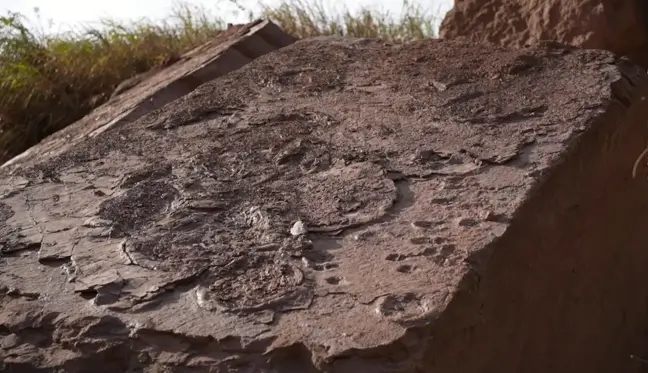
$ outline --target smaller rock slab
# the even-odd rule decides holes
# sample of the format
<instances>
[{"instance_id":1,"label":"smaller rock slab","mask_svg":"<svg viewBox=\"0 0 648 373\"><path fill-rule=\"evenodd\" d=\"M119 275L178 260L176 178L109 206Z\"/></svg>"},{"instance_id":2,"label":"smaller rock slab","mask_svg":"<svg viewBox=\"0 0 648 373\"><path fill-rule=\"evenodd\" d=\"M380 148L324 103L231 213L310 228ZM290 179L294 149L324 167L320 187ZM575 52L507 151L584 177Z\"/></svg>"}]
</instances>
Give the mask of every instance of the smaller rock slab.
<instances>
[{"instance_id":1,"label":"smaller rock slab","mask_svg":"<svg viewBox=\"0 0 648 373\"><path fill-rule=\"evenodd\" d=\"M152 74L148 73L133 79L131 88L111 99L77 122L48 137L40 143L5 163L2 167L6 167L20 163L31 162L36 158L41 159L59 154L88 136L93 137L110 128L120 126L133 121L145 114L162 107L166 104L189 93L202 84L241 67L258 57L277 49L287 46L298 39L285 33L271 21L258 20L247 24L232 26L212 40L183 55L179 61L166 68Z\"/></svg>"}]
</instances>

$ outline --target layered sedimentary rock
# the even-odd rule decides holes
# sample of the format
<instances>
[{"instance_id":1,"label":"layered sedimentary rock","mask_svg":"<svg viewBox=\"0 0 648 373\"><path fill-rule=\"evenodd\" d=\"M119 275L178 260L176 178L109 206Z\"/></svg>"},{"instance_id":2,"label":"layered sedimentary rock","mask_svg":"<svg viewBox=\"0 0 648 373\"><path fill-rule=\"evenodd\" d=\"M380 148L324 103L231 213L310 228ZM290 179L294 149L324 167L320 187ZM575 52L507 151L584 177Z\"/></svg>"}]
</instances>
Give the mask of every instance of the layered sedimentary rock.
<instances>
[{"instance_id":1,"label":"layered sedimentary rock","mask_svg":"<svg viewBox=\"0 0 648 373\"><path fill-rule=\"evenodd\" d=\"M485 41L505 46L519 47L543 40L552 40L587 48L608 50L620 55L628 56L648 69L648 3L644 0L464 0L455 0L453 9L446 15L440 28L441 37L448 38L465 37L475 41Z\"/></svg>"},{"instance_id":2,"label":"layered sedimentary rock","mask_svg":"<svg viewBox=\"0 0 648 373\"><path fill-rule=\"evenodd\" d=\"M300 41L258 59L141 118L84 139L53 157L28 160L0 171L2 259L0 277L0 361L7 372L457 372L640 372L646 351L648 238L648 185L643 161L632 179L633 164L646 145L648 79L641 69L606 52L586 51L546 44L519 50L480 45L464 41L429 40L397 46L364 39L316 38Z\"/></svg>"}]
</instances>

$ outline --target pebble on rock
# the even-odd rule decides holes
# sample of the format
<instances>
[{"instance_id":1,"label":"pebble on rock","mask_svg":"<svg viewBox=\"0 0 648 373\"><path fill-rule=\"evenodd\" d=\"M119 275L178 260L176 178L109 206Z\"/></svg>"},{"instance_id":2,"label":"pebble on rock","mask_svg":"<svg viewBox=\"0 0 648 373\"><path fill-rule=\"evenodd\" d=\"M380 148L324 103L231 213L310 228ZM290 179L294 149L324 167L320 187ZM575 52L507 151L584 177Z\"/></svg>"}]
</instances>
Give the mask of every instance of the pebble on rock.
<instances>
[{"instance_id":1,"label":"pebble on rock","mask_svg":"<svg viewBox=\"0 0 648 373\"><path fill-rule=\"evenodd\" d=\"M299 236L303 235L307 233L307 231L305 223L300 220L297 220L293 225L290 230L291 235L295 236Z\"/></svg>"}]
</instances>

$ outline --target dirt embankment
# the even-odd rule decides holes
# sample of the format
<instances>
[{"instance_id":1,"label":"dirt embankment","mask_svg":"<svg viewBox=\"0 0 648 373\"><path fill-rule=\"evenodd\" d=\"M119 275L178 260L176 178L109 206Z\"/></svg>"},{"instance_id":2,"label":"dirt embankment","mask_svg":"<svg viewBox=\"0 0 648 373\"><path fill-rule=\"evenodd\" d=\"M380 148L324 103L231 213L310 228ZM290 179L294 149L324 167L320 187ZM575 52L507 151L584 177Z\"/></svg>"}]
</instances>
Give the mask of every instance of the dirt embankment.
<instances>
[{"instance_id":1,"label":"dirt embankment","mask_svg":"<svg viewBox=\"0 0 648 373\"><path fill-rule=\"evenodd\" d=\"M445 16L440 28L441 37L446 38L464 37L474 41L487 42L510 47L520 47L540 41L553 40L585 48L607 50L630 58L648 69L648 2L643 0L455 0L453 9Z\"/></svg>"}]
</instances>

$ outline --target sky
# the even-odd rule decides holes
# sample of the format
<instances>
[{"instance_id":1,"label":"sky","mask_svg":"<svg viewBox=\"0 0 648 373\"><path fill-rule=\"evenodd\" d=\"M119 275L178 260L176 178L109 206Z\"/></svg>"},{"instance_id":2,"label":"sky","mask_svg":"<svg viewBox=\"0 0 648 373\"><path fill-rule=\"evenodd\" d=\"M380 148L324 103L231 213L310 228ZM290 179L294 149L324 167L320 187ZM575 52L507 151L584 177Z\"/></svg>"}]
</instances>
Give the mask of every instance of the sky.
<instances>
[{"instance_id":1,"label":"sky","mask_svg":"<svg viewBox=\"0 0 648 373\"><path fill-rule=\"evenodd\" d=\"M67 30L82 23L91 24L103 17L125 21L140 19L144 17L154 20L162 19L171 12L178 0L45 0L0 0L0 15L6 15L7 11L18 12L26 16L33 22L39 23L46 29L53 32ZM236 23L247 21L247 14L240 12L231 0L183 0L183 2L194 5L203 6L213 14L220 15L229 22ZM399 15L404 0L356 0L346 3L333 0L320 0L331 11L339 10L340 4L352 11L365 6L388 11L395 16ZM453 0L408 0L411 2L422 5L425 9L441 16L452 7ZM239 4L248 10L259 12L259 0L238 0ZM265 5L279 4L282 0L262 0ZM40 22L35 18L34 8L39 8Z\"/></svg>"}]
</instances>

